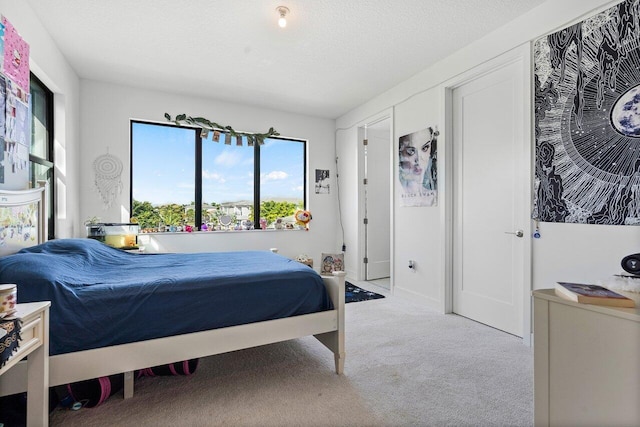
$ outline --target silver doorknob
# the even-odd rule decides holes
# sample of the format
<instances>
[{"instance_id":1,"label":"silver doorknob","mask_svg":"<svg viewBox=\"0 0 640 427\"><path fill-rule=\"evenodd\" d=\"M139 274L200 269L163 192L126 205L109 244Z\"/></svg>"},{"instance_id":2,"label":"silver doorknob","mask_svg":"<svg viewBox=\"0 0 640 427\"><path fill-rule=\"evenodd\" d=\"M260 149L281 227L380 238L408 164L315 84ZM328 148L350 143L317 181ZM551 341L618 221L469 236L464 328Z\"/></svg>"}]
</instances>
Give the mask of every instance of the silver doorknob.
<instances>
[{"instance_id":1,"label":"silver doorknob","mask_svg":"<svg viewBox=\"0 0 640 427\"><path fill-rule=\"evenodd\" d=\"M505 232L505 234L511 234L515 235L515 236L520 238L524 236L524 234L523 230L517 230L514 232Z\"/></svg>"}]
</instances>

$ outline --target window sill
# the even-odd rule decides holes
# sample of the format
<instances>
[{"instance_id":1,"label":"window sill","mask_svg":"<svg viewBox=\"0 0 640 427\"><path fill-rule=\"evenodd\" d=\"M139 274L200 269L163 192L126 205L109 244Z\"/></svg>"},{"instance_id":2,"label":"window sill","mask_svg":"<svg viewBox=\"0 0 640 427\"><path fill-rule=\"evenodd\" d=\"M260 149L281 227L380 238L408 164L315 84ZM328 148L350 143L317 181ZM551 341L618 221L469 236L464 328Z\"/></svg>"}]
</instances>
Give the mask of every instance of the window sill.
<instances>
[{"instance_id":1,"label":"window sill","mask_svg":"<svg viewBox=\"0 0 640 427\"><path fill-rule=\"evenodd\" d=\"M142 232L137 235L139 236L151 235L155 236L176 235L190 235L195 234L199 235L204 234L223 234L242 233L265 232L285 232L308 231L308 230L293 228L295 229L268 229L264 230L260 229L246 230L235 230L201 231L183 232L185 231L177 232Z\"/></svg>"}]
</instances>

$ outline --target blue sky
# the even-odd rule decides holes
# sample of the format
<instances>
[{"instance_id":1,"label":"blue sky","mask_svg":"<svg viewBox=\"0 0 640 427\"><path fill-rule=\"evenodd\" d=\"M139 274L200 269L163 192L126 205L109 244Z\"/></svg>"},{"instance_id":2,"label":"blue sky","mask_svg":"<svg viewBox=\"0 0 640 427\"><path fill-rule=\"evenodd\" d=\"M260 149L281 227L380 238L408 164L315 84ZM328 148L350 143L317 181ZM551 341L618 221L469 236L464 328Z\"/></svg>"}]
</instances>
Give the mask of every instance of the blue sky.
<instances>
[{"instance_id":1,"label":"blue sky","mask_svg":"<svg viewBox=\"0 0 640 427\"><path fill-rule=\"evenodd\" d=\"M189 204L194 200L194 129L138 123L134 123L132 139L133 147L133 198L140 201L148 201L155 205L168 203ZM246 139L241 146L237 146L234 138L231 145L225 145L225 135L221 135L220 142L212 142L211 137L203 141L203 203L253 200L253 148L247 146ZM295 198L302 199L304 180L304 152L302 143L275 139L267 139L261 149L261 199L266 200L273 198Z\"/></svg>"}]
</instances>

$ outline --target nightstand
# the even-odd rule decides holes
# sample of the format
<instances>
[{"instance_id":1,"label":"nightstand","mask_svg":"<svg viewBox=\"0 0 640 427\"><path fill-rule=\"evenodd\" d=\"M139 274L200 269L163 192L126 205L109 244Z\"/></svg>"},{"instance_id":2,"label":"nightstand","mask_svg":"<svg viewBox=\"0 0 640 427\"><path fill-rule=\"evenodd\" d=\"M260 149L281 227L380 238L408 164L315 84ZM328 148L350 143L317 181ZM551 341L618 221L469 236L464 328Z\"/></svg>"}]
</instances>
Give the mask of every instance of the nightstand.
<instances>
[{"instance_id":1,"label":"nightstand","mask_svg":"<svg viewBox=\"0 0 640 427\"><path fill-rule=\"evenodd\" d=\"M47 426L49 414L49 314L50 302L25 303L16 305L17 313L14 315L22 320L20 345L7 362L0 370L0 376L10 369L22 359L28 355L27 364L27 426Z\"/></svg>"},{"instance_id":2,"label":"nightstand","mask_svg":"<svg viewBox=\"0 0 640 427\"><path fill-rule=\"evenodd\" d=\"M640 426L640 390L639 386L640 366L638 359L640 344L640 294L620 291L637 302L635 308L624 308L578 303L557 296L553 289L533 290L534 350L534 426L579 425L605 425Z\"/></svg>"}]
</instances>

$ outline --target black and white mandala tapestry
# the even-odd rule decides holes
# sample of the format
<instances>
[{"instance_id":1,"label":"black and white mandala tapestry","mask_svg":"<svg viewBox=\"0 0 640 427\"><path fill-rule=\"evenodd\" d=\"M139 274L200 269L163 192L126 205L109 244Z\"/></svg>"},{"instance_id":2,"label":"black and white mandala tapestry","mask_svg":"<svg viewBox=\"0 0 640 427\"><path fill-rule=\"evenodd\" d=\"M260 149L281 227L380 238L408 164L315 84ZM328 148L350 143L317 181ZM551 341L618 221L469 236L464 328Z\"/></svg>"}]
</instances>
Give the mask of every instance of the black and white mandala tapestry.
<instances>
[{"instance_id":1,"label":"black and white mandala tapestry","mask_svg":"<svg viewBox=\"0 0 640 427\"><path fill-rule=\"evenodd\" d=\"M535 130L536 146L534 218L539 221L620 225L640 223L640 0L627 0L592 17L536 41L534 48L535 78Z\"/></svg>"}]
</instances>

